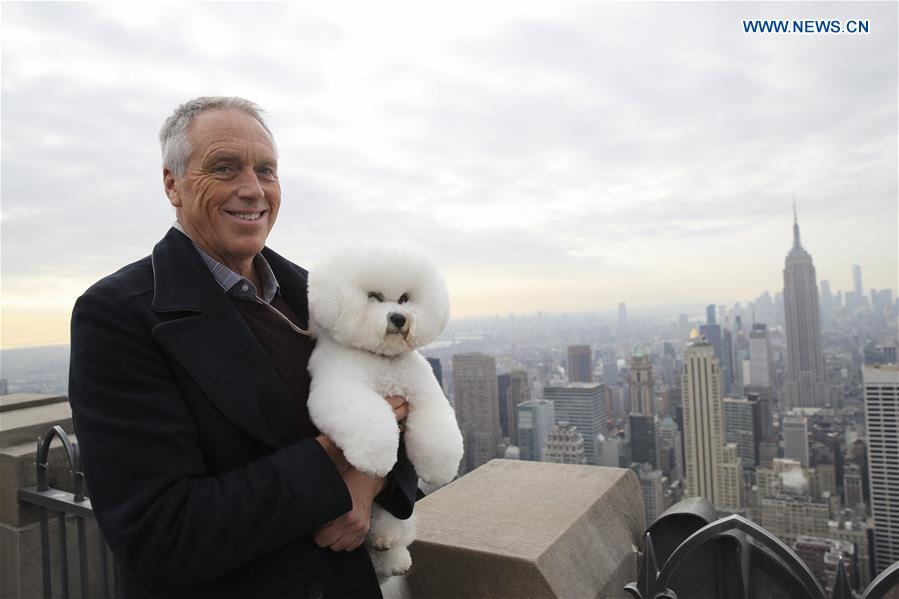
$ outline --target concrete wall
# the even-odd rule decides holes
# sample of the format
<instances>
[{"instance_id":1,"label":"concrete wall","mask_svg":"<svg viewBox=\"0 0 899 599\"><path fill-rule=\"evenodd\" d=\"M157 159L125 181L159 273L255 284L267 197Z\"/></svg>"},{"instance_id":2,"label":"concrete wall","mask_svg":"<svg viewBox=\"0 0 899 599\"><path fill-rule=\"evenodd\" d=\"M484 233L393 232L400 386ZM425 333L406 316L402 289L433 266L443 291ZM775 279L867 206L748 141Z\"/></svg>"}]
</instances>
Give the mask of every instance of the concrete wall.
<instances>
[{"instance_id":1,"label":"concrete wall","mask_svg":"<svg viewBox=\"0 0 899 599\"><path fill-rule=\"evenodd\" d=\"M638 563L637 547L645 527L641 488L634 472L625 469L503 460L494 460L421 500L416 507L417 539L411 548L413 567L405 577L391 579L382 587L387 599L494 598L526 597L530 599L563 597L580 598L627 597L622 587L636 578Z\"/></svg>"}]
</instances>

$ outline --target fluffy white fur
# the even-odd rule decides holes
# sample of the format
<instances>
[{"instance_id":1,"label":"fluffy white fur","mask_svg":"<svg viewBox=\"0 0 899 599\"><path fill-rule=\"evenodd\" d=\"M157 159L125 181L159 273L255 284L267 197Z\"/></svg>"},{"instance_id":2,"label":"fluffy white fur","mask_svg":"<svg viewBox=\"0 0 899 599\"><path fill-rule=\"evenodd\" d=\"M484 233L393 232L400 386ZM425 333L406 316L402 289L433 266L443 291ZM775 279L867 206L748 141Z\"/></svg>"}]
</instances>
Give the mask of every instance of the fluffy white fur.
<instances>
[{"instance_id":1,"label":"fluffy white fur","mask_svg":"<svg viewBox=\"0 0 899 599\"><path fill-rule=\"evenodd\" d=\"M446 285L433 262L421 249L406 244L378 244L344 249L331 254L310 272L308 286L310 326L318 341L308 363L312 379L307 409L314 424L342 449L347 460L361 472L384 477L396 463L400 433L392 410L384 398L389 395L402 395L409 401L404 436L406 452L421 480L442 485L455 477L463 452L462 439L454 413L426 361L415 349L431 342L445 327L450 312ZM407 547L414 538L414 519L399 520L375 504L366 544L380 578L406 573L412 563ZM400 314L406 322L397 327Z\"/></svg>"}]
</instances>

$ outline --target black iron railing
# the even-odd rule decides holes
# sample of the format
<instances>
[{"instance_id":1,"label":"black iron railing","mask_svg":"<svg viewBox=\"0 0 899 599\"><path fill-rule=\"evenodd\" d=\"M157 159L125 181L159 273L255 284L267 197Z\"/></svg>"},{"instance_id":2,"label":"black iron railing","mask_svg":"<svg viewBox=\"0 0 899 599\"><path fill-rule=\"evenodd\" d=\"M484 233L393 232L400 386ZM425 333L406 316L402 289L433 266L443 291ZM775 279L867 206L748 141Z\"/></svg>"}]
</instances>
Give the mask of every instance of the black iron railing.
<instances>
[{"instance_id":1,"label":"black iron railing","mask_svg":"<svg viewBox=\"0 0 899 599\"><path fill-rule=\"evenodd\" d=\"M852 591L842 557L838 561L832 590L828 595L812 571L793 550L763 527L739 515L717 519L714 507L704 498L691 498L674 505L649 526L645 534L638 579L624 588L635 599L686 599L700 597L757 599L882 599L892 590L899 587L899 562L894 563L873 580L859 596Z\"/></svg>"},{"instance_id":2,"label":"black iron railing","mask_svg":"<svg viewBox=\"0 0 899 599\"><path fill-rule=\"evenodd\" d=\"M67 521L72 516L76 521L76 529L80 592L82 599L97 597L118 597L118 571L114 560L107 557L107 546L101 534L97 537L99 563L92 566L100 572L94 579L99 581L99 589L90 589L91 569L89 564L87 523L95 520L90 501L84 494L84 479L78 447L69 437L61 426L55 426L37 442L36 468L37 482L35 486L18 489L18 499L22 502L37 506L40 514L41 549L42 565L42 590L44 599L50 599L52 595L52 584L50 526L51 512L57 523L57 542L60 596L66 599L70 597L68 536ZM72 477L72 493L51 487L47 483L50 446L55 437L60 439L67 456ZM112 581L110 585L110 561L112 561Z\"/></svg>"}]
</instances>

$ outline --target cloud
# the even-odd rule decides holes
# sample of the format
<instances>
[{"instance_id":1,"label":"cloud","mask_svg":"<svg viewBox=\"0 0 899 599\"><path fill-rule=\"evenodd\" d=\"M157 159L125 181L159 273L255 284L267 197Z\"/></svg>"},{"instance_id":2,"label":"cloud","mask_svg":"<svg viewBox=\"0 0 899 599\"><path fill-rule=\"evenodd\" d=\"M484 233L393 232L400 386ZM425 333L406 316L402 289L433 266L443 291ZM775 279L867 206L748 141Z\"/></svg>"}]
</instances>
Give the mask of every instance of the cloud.
<instances>
[{"instance_id":1,"label":"cloud","mask_svg":"<svg viewBox=\"0 0 899 599\"><path fill-rule=\"evenodd\" d=\"M148 253L174 217L161 191L157 132L163 118L184 99L201 94L243 94L266 107L280 147L284 208L271 240L274 247L308 265L322 247L367 234L403 236L430 245L452 276L482 285L553 281L574 297L579 286L599 277L607 290L590 301L655 305L669 298L696 302L744 300L781 285L782 260L791 242L791 194L797 193L804 242L815 258L819 278L829 278L836 289L849 286L849 266L861 262L872 287L896 286L897 49L895 4L581 3L479 7L321 7L314 12L290 3L149 5L125 11L113 4L17 3L4 5L2 95L3 294L34 290L34 276L94 279ZM747 36L740 31L742 18L854 18L861 16L873 22L870 36ZM493 288L487 295L505 297L515 292ZM484 310L509 311L497 302Z\"/></svg>"}]
</instances>

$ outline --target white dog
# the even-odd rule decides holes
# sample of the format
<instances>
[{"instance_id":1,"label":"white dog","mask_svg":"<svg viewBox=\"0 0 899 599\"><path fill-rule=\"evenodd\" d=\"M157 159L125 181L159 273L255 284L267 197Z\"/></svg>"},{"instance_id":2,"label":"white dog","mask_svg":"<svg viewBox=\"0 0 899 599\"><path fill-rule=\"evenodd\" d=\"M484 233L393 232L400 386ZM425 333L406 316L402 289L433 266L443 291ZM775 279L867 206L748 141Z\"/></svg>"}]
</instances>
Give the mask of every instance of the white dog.
<instances>
[{"instance_id":1,"label":"white dog","mask_svg":"<svg viewBox=\"0 0 899 599\"><path fill-rule=\"evenodd\" d=\"M432 341L445 327L450 311L445 283L432 261L422 250L406 245L371 245L336 251L309 273L308 286L310 326L318 341L309 361L311 380L308 408L311 421L340 447L349 463L364 473L384 477L396 463L400 431L386 396L401 395L408 400L404 437L406 452L419 477L428 483L445 484L455 477L463 452L462 438L454 414L427 361L415 349ZM377 505L373 506L371 527L366 542L378 575L382 578L405 573L412 564L407 548L415 535L413 520L398 520Z\"/></svg>"}]
</instances>

